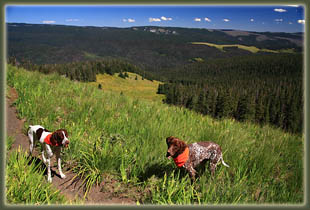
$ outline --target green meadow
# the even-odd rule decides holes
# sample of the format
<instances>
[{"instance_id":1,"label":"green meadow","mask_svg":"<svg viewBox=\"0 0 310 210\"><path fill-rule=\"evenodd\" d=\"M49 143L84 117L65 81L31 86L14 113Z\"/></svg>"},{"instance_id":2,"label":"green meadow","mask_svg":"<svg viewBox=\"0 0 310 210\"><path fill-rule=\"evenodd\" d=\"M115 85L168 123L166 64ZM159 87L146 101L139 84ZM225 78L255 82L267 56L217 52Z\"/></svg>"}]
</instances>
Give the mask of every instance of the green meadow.
<instances>
[{"instance_id":1,"label":"green meadow","mask_svg":"<svg viewBox=\"0 0 310 210\"><path fill-rule=\"evenodd\" d=\"M220 45L211 43L203 42L193 42L190 44L201 45L206 45L212 47L214 47L222 51L226 51L223 49L226 47L239 47L237 48L242 49L248 51L252 53L262 52L277 53L294 53L294 50L292 49L273 50L267 49L260 49L254 46L249 46L237 44L224 45Z\"/></svg>"},{"instance_id":2,"label":"green meadow","mask_svg":"<svg viewBox=\"0 0 310 210\"><path fill-rule=\"evenodd\" d=\"M129 77L125 79L118 77L119 73L113 75L105 74L100 74L96 75L96 82L89 83L97 87L100 84L103 91L107 91L110 92L123 94L130 97L139 99L143 99L151 101L161 101L164 99L164 95L156 94L158 86L161 82L154 80L152 81L145 79L141 76L137 74L129 72L126 72Z\"/></svg>"},{"instance_id":3,"label":"green meadow","mask_svg":"<svg viewBox=\"0 0 310 210\"><path fill-rule=\"evenodd\" d=\"M221 204L234 205L242 204L287 205L303 205L304 199L304 137L290 134L269 126L261 126L250 123L240 123L230 119L216 120L183 108L163 104L157 100L141 100L120 89L105 91L113 85L108 85L102 89L98 89L98 85L73 81L56 74L44 75L37 72L31 72L8 65L7 72L7 85L16 89L18 93L18 98L14 103L18 111L18 116L26 120L24 126L24 133L29 125L40 124L51 130L65 128L69 131L70 143L68 150L64 154L63 163L70 167L78 176L84 180L86 196L90 188L109 179L117 180L122 186L135 188L137 192L137 204L192 204L215 205ZM211 140L221 145L225 162L231 167L218 166L214 177L211 177L207 166L205 171L199 170L200 177L192 184L187 173L177 168L174 163L165 157L167 148L165 138L171 135L178 137L189 143L206 140ZM7 189L13 184L7 182ZM98 74L98 82L103 80ZM24 199L28 199L28 194L24 194ZM8 170L13 166L7 163ZM43 192L50 195L55 192Z\"/></svg>"}]
</instances>

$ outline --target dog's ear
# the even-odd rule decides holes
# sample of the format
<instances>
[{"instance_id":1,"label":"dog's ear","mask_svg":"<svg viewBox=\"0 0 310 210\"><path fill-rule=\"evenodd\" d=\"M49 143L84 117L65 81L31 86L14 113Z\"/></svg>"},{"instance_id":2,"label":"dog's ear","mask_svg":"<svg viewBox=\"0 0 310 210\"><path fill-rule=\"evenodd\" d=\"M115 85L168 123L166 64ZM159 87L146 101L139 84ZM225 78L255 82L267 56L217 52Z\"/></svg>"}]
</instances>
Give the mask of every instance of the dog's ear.
<instances>
[{"instance_id":1,"label":"dog's ear","mask_svg":"<svg viewBox=\"0 0 310 210\"><path fill-rule=\"evenodd\" d=\"M167 145L169 145L174 138L175 140L175 137L173 136L169 136L171 137L167 137L166 140Z\"/></svg>"},{"instance_id":2,"label":"dog's ear","mask_svg":"<svg viewBox=\"0 0 310 210\"><path fill-rule=\"evenodd\" d=\"M183 153L185 150L187 146L187 144L183 141L179 139L178 140L177 142L176 140L176 144L175 142L177 149L178 147L178 151L176 152L178 155Z\"/></svg>"},{"instance_id":3,"label":"dog's ear","mask_svg":"<svg viewBox=\"0 0 310 210\"><path fill-rule=\"evenodd\" d=\"M56 130L56 131L52 133L51 139L51 143L54 145L58 143L59 144L61 144L64 137L62 131L60 130Z\"/></svg>"},{"instance_id":4,"label":"dog's ear","mask_svg":"<svg viewBox=\"0 0 310 210\"><path fill-rule=\"evenodd\" d=\"M57 131L56 131L54 132L53 132L51 137L50 140L53 146L54 145L58 142L59 135L58 137L58 135Z\"/></svg>"}]
</instances>

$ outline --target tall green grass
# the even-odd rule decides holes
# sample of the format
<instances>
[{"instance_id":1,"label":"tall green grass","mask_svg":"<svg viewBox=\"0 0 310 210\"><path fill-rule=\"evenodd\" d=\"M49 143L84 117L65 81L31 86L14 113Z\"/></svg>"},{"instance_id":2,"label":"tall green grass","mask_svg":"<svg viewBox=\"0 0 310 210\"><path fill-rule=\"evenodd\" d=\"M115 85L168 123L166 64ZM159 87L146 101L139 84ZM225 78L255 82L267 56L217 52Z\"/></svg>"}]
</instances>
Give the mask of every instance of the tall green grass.
<instances>
[{"instance_id":1,"label":"tall green grass","mask_svg":"<svg viewBox=\"0 0 310 210\"><path fill-rule=\"evenodd\" d=\"M219 121L182 108L169 106L156 102L150 102L133 99L117 93L105 93L86 83L74 82L55 74L45 75L35 72L28 72L8 65L7 78L8 84L17 90L19 97L15 104L21 118L26 118L25 128L31 124L40 124L51 130L65 127L68 131L71 142L69 148L70 152L64 152L64 163L72 165L78 176L84 179L86 192L95 184L105 180L107 174L112 174L119 182L130 183L140 191L149 192L138 202L150 204L302 204L304 200L303 171L304 138L296 135L292 135L267 126L262 127L248 123L239 123L229 119ZM229 164L230 168L219 165L215 173L215 177L211 177L209 171L199 171L200 176L193 184L184 171L177 169L175 165L165 157L167 148L165 138L170 135L174 135L190 143L196 141L211 140L221 145L224 155L225 162Z\"/></svg>"},{"instance_id":2,"label":"tall green grass","mask_svg":"<svg viewBox=\"0 0 310 210\"><path fill-rule=\"evenodd\" d=\"M43 175L44 171L39 169L39 165L35 164L35 161L30 160L27 153L23 151L19 148L18 150L11 152L7 158L6 175L6 203L9 205L17 205L24 204L29 205L56 204L64 204L68 203L58 190L54 189L51 184L46 181L46 177Z\"/></svg>"}]
</instances>

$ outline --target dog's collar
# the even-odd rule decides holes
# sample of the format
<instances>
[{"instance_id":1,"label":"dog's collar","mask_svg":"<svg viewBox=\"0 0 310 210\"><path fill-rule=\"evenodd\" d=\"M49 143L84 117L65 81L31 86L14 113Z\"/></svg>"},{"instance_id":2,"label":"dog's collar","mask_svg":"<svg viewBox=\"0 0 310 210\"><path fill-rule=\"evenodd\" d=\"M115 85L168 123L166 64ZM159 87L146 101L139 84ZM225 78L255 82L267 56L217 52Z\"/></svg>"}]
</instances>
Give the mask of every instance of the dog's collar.
<instances>
[{"instance_id":1,"label":"dog's collar","mask_svg":"<svg viewBox=\"0 0 310 210\"><path fill-rule=\"evenodd\" d=\"M54 144L50 141L52 134L49 134L45 137L44 142L47 144L53 146L63 146L60 144L56 141L56 144Z\"/></svg>"},{"instance_id":2,"label":"dog's collar","mask_svg":"<svg viewBox=\"0 0 310 210\"><path fill-rule=\"evenodd\" d=\"M181 167L185 164L189 157L189 149L190 148L186 147L183 153L182 153L175 158L174 157L174 161L176 165L176 166L180 168Z\"/></svg>"}]
</instances>

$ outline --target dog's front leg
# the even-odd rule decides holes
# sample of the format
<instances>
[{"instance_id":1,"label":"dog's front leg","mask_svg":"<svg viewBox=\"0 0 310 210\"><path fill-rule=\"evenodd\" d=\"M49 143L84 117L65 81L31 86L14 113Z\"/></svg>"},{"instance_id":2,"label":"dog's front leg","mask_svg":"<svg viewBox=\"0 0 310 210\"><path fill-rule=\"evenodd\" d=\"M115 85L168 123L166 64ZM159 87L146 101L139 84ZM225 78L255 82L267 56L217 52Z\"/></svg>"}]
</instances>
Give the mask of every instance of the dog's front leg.
<instances>
[{"instance_id":1,"label":"dog's front leg","mask_svg":"<svg viewBox=\"0 0 310 210\"><path fill-rule=\"evenodd\" d=\"M48 182L52 183L50 182L52 182L51 171L51 158L53 155L53 153L51 147L49 145L45 145L45 150L47 154L46 154L47 156L46 161L48 172ZM42 158L44 156L44 152L41 154L43 155Z\"/></svg>"},{"instance_id":2,"label":"dog's front leg","mask_svg":"<svg viewBox=\"0 0 310 210\"><path fill-rule=\"evenodd\" d=\"M42 159L45 165L47 163L47 159L45 157L44 152L44 148L42 151Z\"/></svg>"},{"instance_id":3,"label":"dog's front leg","mask_svg":"<svg viewBox=\"0 0 310 210\"><path fill-rule=\"evenodd\" d=\"M60 151L61 153L60 149L56 151L56 157L58 165L58 168L61 178L64 179L66 178L66 175L62 172L61 163Z\"/></svg>"},{"instance_id":4,"label":"dog's front leg","mask_svg":"<svg viewBox=\"0 0 310 210\"><path fill-rule=\"evenodd\" d=\"M46 159L47 163L48 175L48 182L52 183L50 182L52 182L51 171L51 167L50 158L48 158Z\"/></svg>"},{"instance_id":5,"label":"dog's front leg","mask_svg":"<svg viewBox=\"0 0 310 210\"><path fill-rule=\"evenodd\" d=\"M190 177L192 181L195 181L196 171L193 167L194 166L190 166L188 170Z\"/></svg>"}]
</instances>

